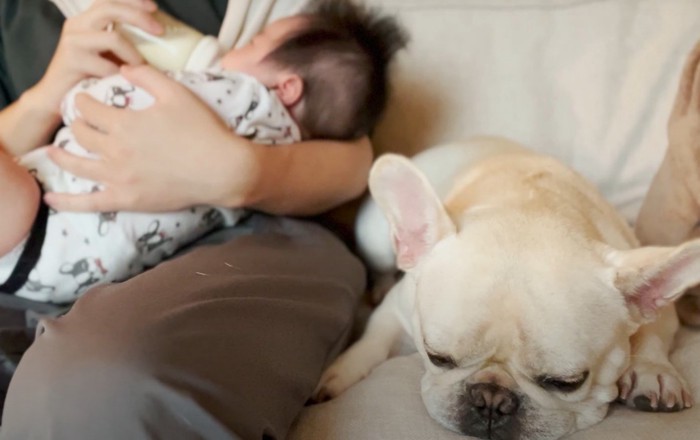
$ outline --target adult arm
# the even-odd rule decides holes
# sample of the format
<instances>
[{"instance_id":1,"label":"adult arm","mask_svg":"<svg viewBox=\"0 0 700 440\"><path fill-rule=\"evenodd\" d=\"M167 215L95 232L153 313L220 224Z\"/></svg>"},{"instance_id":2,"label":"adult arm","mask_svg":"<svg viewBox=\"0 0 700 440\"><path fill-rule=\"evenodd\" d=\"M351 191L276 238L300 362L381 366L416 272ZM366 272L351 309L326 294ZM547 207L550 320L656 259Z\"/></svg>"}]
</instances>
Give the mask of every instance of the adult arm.
<instances>
[{"instance_id":1,"label":"adult arm","mask_svg":"<svg viewBox=\"0 0 700 440\"><path fill-rule=\"evenodd\" d=\"M34 89L29 89L19 99L0 112L0 149L14 156L18 156L49 141L50 136L60 124L60 114L55 110L44 105L40 92Z\"/></svg>"},{"instance_id":2,"label":"adult arm","mask_svg":"<svg viewBox=\"0 0 700 440\"><path fill-rule=\"evenodd\" d=\"M373 155L370 143L367 137L354 142L310 141L273 148L253 144L249 147L254 150L259 171L257 178L243 205L273 214L284 215L315 215L326 211L336 206L359 196L365 190ZM232 193L228 200L235 201L237 195Z\"/></svg>"},{"instance_id":3,"label":"adult arm","mask_svg":"<svg viewBox=\"0 0 700 440\"><path fill-rule=\"evenodd\" d=\"M662 163L645 198L636 223L636 233L643 245L676 245L685 240L700 236L698 225L700 221L700 42L698 42L687 59L668 126L669 143Z\"/></svg>"},{"instance_id":4,"label":"adult arm","mask_svg":"<svg viewBox=\"0 0 700 440\"><path fill-rule=\"evenodd\" d=\"M72 127L78 141L99 156L99 160L78 157L59 149L52 149L50 156L61 167L78 176L98 181L104 185L104 190L96 193L76 195L51 193L47 195L46 201L58 210L93 211L133 210L150 211L172 210L200 204L252 208L274 214L287 215L313 215L327 210L361 194L365 187L372 156L369 141L365 139L353 142L314 141L275 147L257 145L236 135L204 104L183 86L148 66L123 68L122 72L128 79L154 96L156 101L150 108L138 111L124 111L106 106L86 96L76 98L77 109L86 119L76 121Z\"/></svg>"},{"instance_id":5,"label":"adult arm","mask_svg":"<svg viewBox=\"0 0 700 440\"><path fill-rule=\"evenodd\" d=\"M161 26L149 15L157 8L154 2L141 0L97 0L86 12L66 20L63 27L57 49L42 79L35 85L23 93L19 99L0 113L0 147L17 156L48 142L52 134L60 123L60 107L61 101L66 92L83 78L91 76L102 77L118 72L118 63L137 64L143 61L133 46L117 33L103 32L104 28L113 21L117 21L129 23L154 33L162 32ZM103 57L104 53L111 53L113 57Z\"/></svg>"}]
</instances>

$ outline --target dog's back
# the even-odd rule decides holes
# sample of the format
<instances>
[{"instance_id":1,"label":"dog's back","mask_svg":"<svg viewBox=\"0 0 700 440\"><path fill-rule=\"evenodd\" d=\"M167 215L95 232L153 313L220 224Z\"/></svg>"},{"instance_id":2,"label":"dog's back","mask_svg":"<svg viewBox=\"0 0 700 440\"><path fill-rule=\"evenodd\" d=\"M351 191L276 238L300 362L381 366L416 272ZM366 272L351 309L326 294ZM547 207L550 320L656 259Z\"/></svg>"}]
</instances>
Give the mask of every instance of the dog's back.
<instances>
[{"instance_id":1,"label":"dog's back","mask_svg":"<svg viewBox=\"0 0 700 440\"><path fill-rule=\"evenodd\" d=\"M495 137L481 137L467 141L435 147L427 150L412 158L415 165L423 172L445 204L447 210L459 228L469 214L481 210L495 207L520 211L524 215L530 215L534 222L545 217L557 216L559 222L566 225L573 233L582 234L620 249L625 249L639 245L631 229L615 210L602 196L593 185L577 173L552 157L536 153L509 140ZM361 210L356 227L358 249L374 272L385 273L395 270L394 255L391 244L388 224L374 202L368 200Z\"/></svg>"}]
</instances>

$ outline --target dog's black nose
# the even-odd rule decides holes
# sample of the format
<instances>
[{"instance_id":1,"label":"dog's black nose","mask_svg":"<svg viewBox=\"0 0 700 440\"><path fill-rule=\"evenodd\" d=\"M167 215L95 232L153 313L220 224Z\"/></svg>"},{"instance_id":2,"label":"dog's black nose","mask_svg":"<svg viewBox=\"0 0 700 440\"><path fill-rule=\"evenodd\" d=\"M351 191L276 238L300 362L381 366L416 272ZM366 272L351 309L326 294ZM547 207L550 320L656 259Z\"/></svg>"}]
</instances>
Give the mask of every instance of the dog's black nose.
<instances>
[{"instance_id":1,"label":"dog's black nose","mask_svg":"<svg viewBox=\"0 0 700 440\"><path fill-rule=\"evenodd\" d=\"M494 418L511 415L517 411L519 405L519 401L516 395L507 389L492 383L479 383L472 385L469 389L469 394L471 398L472 405L485 417Z\"/></svg>"},{"instance_id":2,"label":"dog's black nose","mask_svg":"<svg viewBox=\"0 0 700 440\"><path fill-rule=\"evenodd\" d=\"M466 406L462 424L462 433L484 439L518 439L519 425L516 415L520 404L518 397L508 389L492 383L478 383L467 386Z\"/></svg>"}]
</instances>

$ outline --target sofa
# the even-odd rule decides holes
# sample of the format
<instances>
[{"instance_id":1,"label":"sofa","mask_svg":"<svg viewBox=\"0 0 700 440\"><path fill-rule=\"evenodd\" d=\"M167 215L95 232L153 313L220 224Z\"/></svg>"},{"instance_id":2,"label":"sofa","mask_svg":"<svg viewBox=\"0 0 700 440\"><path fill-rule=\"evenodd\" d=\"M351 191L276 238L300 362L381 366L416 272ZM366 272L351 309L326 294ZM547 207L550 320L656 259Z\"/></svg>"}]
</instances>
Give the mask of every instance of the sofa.
<instances>
[{"instance_id":1,"label":"sofa","mask_svg":"<svg viewBox=\"0 0 700 440\"><path fill-rule=\"evenodd\" d=\"M697 0L368 0L398 15L413 37L409 49L400 55L393 74L393 95L387 112L373 138L378 153L390 151L410 155L437 144L482 134L502 135L557 157L590 179L629 221L633 222L666 146L666 124L685 56L700 37L700 8ZM464 437L446 430L428 416L420 399L419 383L423 367L419 356L407 352L380 365L370 376L332 401L305 407L291 431L290 440L324 440L394 439L398 440L455 439ZM642 413L614 404L604 422L570 437L574 439L645 439L688 440L700 438L700 407L677 413ZM684 328L679 334L672 360L689 382L696 399L700 399L700 331Z\"/></svg>"}]
</instances>

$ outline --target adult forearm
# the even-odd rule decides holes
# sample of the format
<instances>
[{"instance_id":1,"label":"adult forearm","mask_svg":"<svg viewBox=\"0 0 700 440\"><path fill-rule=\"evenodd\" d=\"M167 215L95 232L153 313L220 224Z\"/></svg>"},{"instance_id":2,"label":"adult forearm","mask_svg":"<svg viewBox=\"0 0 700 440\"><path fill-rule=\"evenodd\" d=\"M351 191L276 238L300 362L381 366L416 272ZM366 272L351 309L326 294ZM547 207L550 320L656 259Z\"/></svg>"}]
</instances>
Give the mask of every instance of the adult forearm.
<instances>
[{"instance_id":1,"label":"adult forearm","mask_svg":"<svg viewBox=\"0 0 700 440\"><path fill-rule=\"evenodd\" d=\"M76 107L82 117L73 123L72 130L79 144L98 156L100 160L77 156L58 148L50 149L49 156L59 167L77 176L100 182L105 190L87 194L72 194L48 193L45 199L54 209L74 211L169 211L197 205L208 205L249 208L280 215L316 215L357 196L365 189L372 158L371 146L367 139L351 142L309 141L286 146L259 145L234 134L221 118L188 89L152 68L145 66L121 69L125 77L155 97L155 104L140 111L127 111L108 106L86 95L76 97Z\"/></svg>"},{"instance_id":2,"label":"adult forearm","mask_svg":"<svg viewBox=\"0 0 700 440\"><path fill-rule=\"evenodd\" d=\"M636 226L636 232L643 245L676 245L685 240L700 236L700 145L700 42L698 42L688 57L684 67L679 87L668 124L668 134L669 142L664 159L651 185L640 212Z\"/></svg>"},{"instance_id":3,"label":"adult forearm","mask_svg":"<svg viewBox=\"0 0 700 440\"><path fill-rule=\"evenodd\" d=\"M373 156L369 140L364 139L354 142L311 141L275 147L255 144L249 144L252 160L252 184L241 200L240 194L229 194L225 204L232 206L241 205L272 214L279 215L305 216L319 214L359 196L366 189L367 179ZM237 188L235 182L228 188ZM230 176L235 180L241 176Z\"/></svg>"},{"instance_id":4,"label":"adult forearm","mask_svg":"<svg viewBox=\"0 0 700 440\"><path fill-rule=\"evenodd\" d=\"M0 112L0 147L13 156L19 156L37 147L47 143L60 122L60 116L57 112L47 108L42 103L42 97L37 89L30 89L23 94L19 100Z\"/></svg>"}]
</instances>

